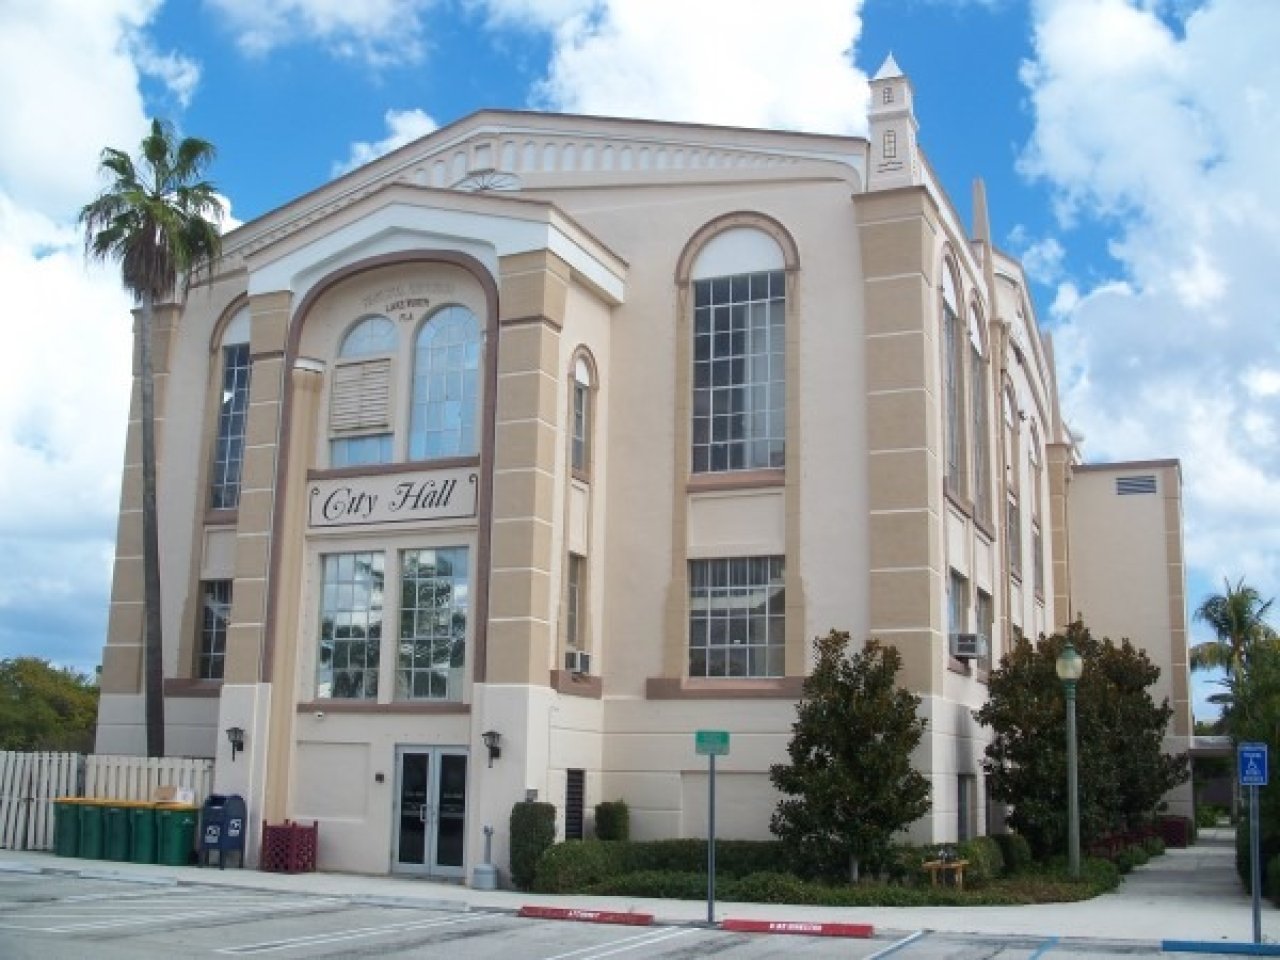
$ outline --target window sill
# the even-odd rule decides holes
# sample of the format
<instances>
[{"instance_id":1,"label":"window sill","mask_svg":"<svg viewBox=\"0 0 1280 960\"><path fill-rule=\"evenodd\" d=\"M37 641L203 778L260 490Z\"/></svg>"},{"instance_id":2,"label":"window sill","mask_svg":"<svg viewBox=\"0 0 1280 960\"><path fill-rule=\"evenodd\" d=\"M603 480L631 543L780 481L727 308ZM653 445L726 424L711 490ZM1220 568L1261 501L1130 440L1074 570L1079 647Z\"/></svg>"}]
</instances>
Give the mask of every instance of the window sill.
<instances>
[{"instance_id":1,"label":"window sill","mask_svg":"<svg viewBox=\"0 0 1280 960\"><path fill-rule=\"evenodd\" d=\"M602 699L602 681L599 676L587 674L578 674L560 670L551 670L550 675L550 686L558 693L565 695L598 700Z\"/></svg>"},{"instance_id":2,"label":"window sill","mask_svg":"<svg viewBox=\"0 0 1280 960\"><path fill-rule=\"evenodd\" d=\"M167 698L201 699L216 698L220 696L223 680L183 678L166 678L163 683L163 695Z\"/></svg>"},{"instance_id":3,"label":"window sill","mask_svg":"<svg viewBox=\"0 0 1280 960\"><path fill-rule=\"evenodd\" d=\"M471 704L457 701L402 701L387 703L372 701L329 699L319 699L308 702L299 702L296 706L296 713L405 714L470 714Z\"/></svg>"},{"instance_id":4,"label":"window sill","mask_svg":"<svg viewBox=\"0 0 1280 960\"><path fill-rule=\"evenodd\" d=\"M205 525L210 526L235 526L238 522L238 508L232 508L218 509L210 508L206 510L204 521Z\"/></svg>"},{"instance_id":5,"label":"window sill","mask_svg":"<svg viewBox=\"0 0 1280 960\"><path fill-rule=\"evenodd\" d=\"M572 479L582 484L590 486L591 481L591 474L590 470L586 470L579 468L571 468L571 475Z\"/></svg>"},{"instance_id":6,"label":"window sill","mask_svg":"<svg viewBox=\"0 0 1280 960\"><path fill-rule=\"evenodd\" d=\"M313 468L308 470L306 477L308 481L406 473L419 473L425 470L443 470L468 467L478 467L480 462L479 456L465 456L430 460L400 461L389 463L366 464L336 468Z\"/></svg>"},{"instance_id":7,"label":"window sill","mask_svg":"<svg viewBox=\"0 0 1280 960\"><path fill-rule=\"evenodd\" d=\"M947 501L967 518L972 519L974 515L974 507L972 502L961 494L950 489L944 487L944 494Z\"/></svg>"},{"instance_id":8,"label":"window sill","mask_svg":"<svg viewBox=\"0 0 1280 960\"><path fill-rule=\"evenodd\" d=\"M779 468L743 471L730 471L696 474L689 477L686 488L688 493L738 490L765 487L780 487L785 485L785 469Z\"/></svg>"},{"instance_id":9,"label":"window sill","mask_svg":"<svg viewBox=\"0 0 1280 960\"><path fill-rule=\"evenodd\" d=\"M994 526L990 519L980 517L975 514L973 521L976 529L980 532L985 535L989 542L995 543L996 535Z\"/></svg>"},{"instance_id":10,"label":"window sill","mask_svg":"<svg viewBox=\"0 0 1280 960\"><path fill-rule=\"evenodd\" d=\"M949 655L947 666L948 671L959 675L966 676L970 675L970 670L966 662Z\"/></svg>"},{"instance_id":11,"label":"window sill","mask_svg":"<svg viewBox=\"0 0 1280 960\"><path fill-rule=\"evenodd\" d=\"M802 696L804 677L790 676L774 678L678 678L652 677L646 680L646 699L653 700L708 699L798 699Z\"/></svg>"}]
</instances>

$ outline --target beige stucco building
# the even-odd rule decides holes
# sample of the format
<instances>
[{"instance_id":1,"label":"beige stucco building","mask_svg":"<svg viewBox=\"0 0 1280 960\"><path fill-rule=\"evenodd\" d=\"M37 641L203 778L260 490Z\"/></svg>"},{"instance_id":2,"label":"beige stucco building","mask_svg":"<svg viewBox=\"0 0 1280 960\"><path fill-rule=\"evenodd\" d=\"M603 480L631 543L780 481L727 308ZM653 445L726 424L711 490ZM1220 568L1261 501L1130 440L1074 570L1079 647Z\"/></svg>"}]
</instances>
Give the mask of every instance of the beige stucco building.
<instances>
[{"instance_id":1,"label":"beige stucco building","mask_svg":"<svg viewBox=\"0 0 1280 960\"><path fill-rule=\"evenodd\" d=\"M319 820L322 868L464 877L482 859L484 826L494 826L494 862L505 868L510 807L531 793L557 804L562 834L588 835L595 802L625 798L637 838L704 834L707 763L693 751L695 730L728 730L732 752L719 763L719 835L764 838L775 799L766 770L783 757L814 636L835 627L896 644L930 725L916 761L932 782L932 812L914 828L919 837L950 840L988 830L981 761L985 741L970 712L984 701L986 670L1015 630L1039 635L1083 610L1098 633L1128 633L1154 653L1178 711L1175 734L1189 734L1177 464L1084 467L1059 409L1051 358L1018 263L994 247L980 186L967 230L918 149L910 83L890 59L872 84L869 138L514 112L481 112L435 132L231 232L214 275L198 279L185 306L160 311L156 336L168 753L217 757L217 788L247 796L253 821ZM99 730L100 751L142 753L140 536L137 423L129 433ZM1124 582L1132 573L1149 593L1136 611ZM245 751L234 758L224 730L243 728ZM1138 477L1138 496L1113 495Z\"/></svg>"}]
</instances>

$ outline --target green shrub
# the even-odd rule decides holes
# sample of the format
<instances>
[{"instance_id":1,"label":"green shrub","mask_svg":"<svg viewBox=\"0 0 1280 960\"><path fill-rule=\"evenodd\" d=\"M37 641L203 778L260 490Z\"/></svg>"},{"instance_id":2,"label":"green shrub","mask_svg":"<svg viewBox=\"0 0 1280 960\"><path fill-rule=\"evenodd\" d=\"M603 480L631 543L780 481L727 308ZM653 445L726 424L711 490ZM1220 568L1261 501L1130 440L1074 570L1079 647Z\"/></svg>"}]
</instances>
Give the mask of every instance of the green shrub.
<instances>
[{"instance_id":1,"label":"green shrub","mask_svg":"<svg viewBox=\"0 0 1280 960\"><path fill-rule=\"evenodd\" d=\"M1005 875L1017 875L1031 867L1033 860L1030 846L1025 837L1017 833L1011 833L996 834L991 837L999 846L1001 851Z\"/></svg>"},{"instance_id":2,"label":"green shrub","mask_svg":"<svg viewBox=\"0 0 1280 960\"><path fill-rule=\"evenodd\" d=\"M704 839L671 839L631 843L627 846L626 869L637 871L661 871L705 873L707 866L707 845ZM754 873L775 871L785 858L784 845L779 841L716 840L716 864L718 877L742 877Z\"/></svg>"},{"instance_id":3,"label":"green shrub","mask_svg":"<svg viewBox=\"0 0 1280 960\"><path fill-rule=\"evenodd\" d=\"M626 872L626 844L620 842L592 840L575 840L553 845L544 851L537 861L532 888L535 892L557 894L578 892Z\"/></svg>"},{"instance_id":4,"label":"green shrub","mask_svg":"<svg viewBox=\"0 0 1280 960\"><path fill-rule=\"evenodd\" d=\"M958 858L970 861L965 872L965 885L981 886L1001 876L1004 871L1004 861L1001 849L998 843L990 837L982 836L960 843L957 848Z\"/></svg>"},{"instance_id":5,"label":"green shrub","mask_svg":"<svg viewBox=\"0 0 1280 960\"><path fill-rule=\"evenodd\" d=\"M1207 803L1197 805L1195 813L1195 821L1198 828L1208 828L1216 826L1220 819L1226 815L1225 809L1216 805Z\"/></svg>"},{"instance_id":6,"label":"green shrub","mask_svg":"<svg viewBox=\"0 0 1280 960\"><path fill-rule=\"evenodd\" d=\"M899 884L913 884L919 882L923 875L922 863L930 858L928 848L907 844L896 844L891 847L888 855L881 867L880 872L888 882Z\"/></svg>"},{"instance_id":7,"label":"green shrub","mask_svg":"<svg viewBox=\"0 0 1280 960\"><path fill-rule=\"evenodd\" d=\"M1159 856L1165 853L1166 847L1163 839L1158 836L1147 837L1143 842L1143 846L1149 856Z\"/></svg>"},{"instance_id":8,"label":"green shrub","mask_svg":"<svg viewBox=\"0 0 1280 960\"><path fill-rule=\"evenodd\" d=\"M1123 874L1129 873L1134 867L1146 864L1150 859L1144 847L1140 845L1131 845L1122 849L1115 855L1114 862L1118 870Z\"/></svg>"},{"instance_id":9,"label":"green shrub","mask_svg":"<svg viewBox=\"0 0 1280 960\"><path fill-rule=\"evenodd\" d=\"M790 873L768 872L754 873L731 882L731 891L733 900L758 903L797 904L812 902L810 889L812 885Z\"/></svg>"},{"instance_id":10,"label":"green shrub","mask_svg":"<svg viewBox=\"0 0 1280 960\"><path fill-rule=\"evenodd\" d=\"M1277 855L1267 862L1264 878L1264 888L1275 905L1280 906L1280 855Z\"/></svg>"},{"instance_id":11,"label":"green shrub","mask_svg":"<svg viewBox=\"0 0 1280 960\"><path fill-rule=\"evenodd\" d=\"M596 838L603 841L629 841L629 808L624 800L599 802L595 807L595 828Z\"/></svg>"},{"instance_id":12,"label":"green shrub","mask_svg":"<svg viewBox=\"0 0 1280 960\"><path fill-rule=\"evenodd\" d=\"M549 803L524 801L513 805L510 821L510 862L512 882L521 890L530 890L535 878L538 860L555 841L555 806Z\"/></svg>"},{"instance_id":13,"label":"green shrub","mask_svg":"<svg viewBox=\"0 0 1280 960\"><path fill-rule=\"evenodd\" d=\"M650 898L687 899L692 900L705 899L707 894L707 877L705 872L700 874L690 872L649 870L628 873L613 877L591 887L587 892L596 895L624 896ZM718 879L718 897L732 898L721 890Z\"/></svg>"}]
</instances>

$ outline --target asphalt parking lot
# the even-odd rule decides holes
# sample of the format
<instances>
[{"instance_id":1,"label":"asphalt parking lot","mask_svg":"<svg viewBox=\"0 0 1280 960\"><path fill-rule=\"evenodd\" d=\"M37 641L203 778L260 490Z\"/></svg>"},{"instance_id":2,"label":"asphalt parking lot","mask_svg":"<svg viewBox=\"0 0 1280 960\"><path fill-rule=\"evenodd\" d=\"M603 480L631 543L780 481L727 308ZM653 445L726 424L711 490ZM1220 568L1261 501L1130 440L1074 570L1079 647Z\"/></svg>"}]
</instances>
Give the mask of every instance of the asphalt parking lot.
<instances>
[{"instance_id":1,"label":"asphalt parking lot","mask_svg":"<svg viewBox=\"0 0 1280 960\"><path fill-rule=\"evenodd\" d=\"M717 956L746 960L780 957L917 960L1052 960L1056 956L1082 960L1155 952L1151 948L1044 938L947 935L920 931L882 932L867 940L798 935L736 933L693 925L618 926L520 918L509 912L426 909L337 896L294 895L248 889L192 885L139 883L42 873L0 875L0 955L11 960L83 960L176 960L183 957L362 958L450 958L454 960L599 960L606 958L652 958L664 960Z\"/></svg>"}]
</instances>

